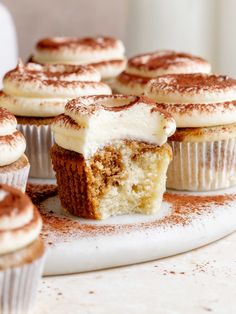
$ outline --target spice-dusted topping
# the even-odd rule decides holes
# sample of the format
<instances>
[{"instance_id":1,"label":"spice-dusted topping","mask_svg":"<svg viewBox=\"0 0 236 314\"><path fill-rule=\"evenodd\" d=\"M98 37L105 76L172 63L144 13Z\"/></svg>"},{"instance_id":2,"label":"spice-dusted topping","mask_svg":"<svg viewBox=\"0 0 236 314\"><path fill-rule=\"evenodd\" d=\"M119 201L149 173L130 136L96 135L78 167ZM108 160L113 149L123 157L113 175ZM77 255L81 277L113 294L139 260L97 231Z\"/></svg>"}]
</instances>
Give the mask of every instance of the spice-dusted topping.
<instances>
[{"instance_id":1,"label":"spice-dusted topping","mask_svg":"<svg viewBox=\"0 0 236 314\"><path fill-rule=\"evenodd\" d=\"M236 80L225 76L202 74L182 74L164 75L149 81L145 88L145 95L149 97L158 103L158 106L173 115L177 123L177 127L203 127L234 123L236 120Z\"/></svg>"},{"instance_id":2,"label":"spice-dusted topping","mask_svg":"<svg viewBox=\"0 0 236 314\"><path fill-rule=\"evenodd\" d=\"M17 123L16 118L10 112L3 108L0 108L0 167L8 165L14 162L20 158L23 154L25 150L26 146L26 142L24 136L16 129Z\"/></svg>"},{"instance_id":3,"label":"spice-dusted topping","mask_svg":"<svg viewBox=\"0 0 236 314\"><path fill-rule=\"evenodd\" d=\"M167 74L172 73L209 73L211 69L210 65L207 61L202 58L185 53L166 50L162 50L164 51L159 51L142 54L133 57L128 60L126 72L132 74L138 75L146 77L155 77L159 75Z\"/></svg>"},{"instance_id":4,"label":"spice-dusted topping","mask_svg":"<svg viewBox=\"0 0 236 314\"><path fill-rule=\"evenodd\" d=\"M28 245L34 241L38 237L42 226L42 222L38 210L34 206L27 195L16 189L0 183L0 255L15 251Z\"/></svg>"},{"instance_id":5,"label":"spice-dusted topping","mask_svg":"<svg viewBox=\"0 0 236 314\"><path fill-rule=\"evenodd\" d=\"M176 51L162 50L164 51L159 51L147 53L135 56L129 59L126 68L116 79L114 86L114 90L119 93L131 94L140 95L144 93L144 88L146 84L151 78L155 78L158 76L170 73L209 73L211 69L210 64L205 60L199 57L193 56L189 54L174 52Z\"/></svg>"},{"instance_id":6,"label":"spice-dusted topping","mask_svg":"<svg viewBox=\"0 0 236 314\"><path fill-rule=\"evenodd\" d=\"M126 59L124 56L124 51L125 51L123 43L119 40L115 38L102 36L96 37L76 38L58 37L42 39L37 43L35 52L31 59L35 62L53 64L57 63L66 64L91 64L98 70L101 75L102 79L108 79L117 75L123 71L126 65Z\"/></svg>"},{"instance_id":7,"label":"spice-dusted topping","mask_svg":"<svg viewBox=\"0 0 236 314\"><path fill-rule=\"evenodd\" d=\"M109 86L101 82L100 81L101 77L98 71L91 66L55 65L42 65L31 63L25 65L20 62L16 68L5 75L3 82L3 90L0 94L0 107L5 107L10 111L19 116L44 117L56 116L64 111L64 107L67 101L73 98L85 95L110 94L111 92Z\"/></svg>"},{"instance_id":8,"label":"spice-dusted topping","mask_svg":"<svg viewBox=\"0 0 236 314\"><path fill-rule=\"evenodd\" d=\"M58 117L52 125L52 129L54 133L56 143L63 148L83 154L86 158L92 155L99 149L115 140L125 139L142 141L148 143L160 146L167 141L167 137L173 134L175 130L175 123L171 116L159 110L155 103L144 97L117 95L109 96L95 96L81 97L73 100L68 103L65 108L65 114Z\"/></svg>"},{"instance_id":9,"label":"spice-dusted topping","mask_svg":"<svg viewBox=\"0 0 236 314\"><path fill-rule=\"evenodd\" d=\"M92 51L97 50L104 50L114 48L119 48L120 46L120 41L114 38L110 37L104 37L101 36L97 37L89 37L81 38L59 37L54 37L41 39L36 45L36 48L40 50L61 50L59 49L69 48L77 50L83 50L87 51L92 50Z\"/></svg>"}]
</instances>

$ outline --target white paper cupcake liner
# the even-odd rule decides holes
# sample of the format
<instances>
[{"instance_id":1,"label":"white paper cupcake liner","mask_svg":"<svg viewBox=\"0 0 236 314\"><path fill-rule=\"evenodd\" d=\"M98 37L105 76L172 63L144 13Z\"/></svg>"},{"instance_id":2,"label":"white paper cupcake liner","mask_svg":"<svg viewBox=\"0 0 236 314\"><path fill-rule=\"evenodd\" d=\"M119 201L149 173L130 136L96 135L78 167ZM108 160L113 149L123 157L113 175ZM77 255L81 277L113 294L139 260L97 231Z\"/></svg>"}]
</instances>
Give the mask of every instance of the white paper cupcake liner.
<instances>
[{"instance_id":1,"label":"white paper cupcake liner","mask_svg":"<svg viewBox=\"0 0 236 314\"><path fill-rule=\"evenodd\" d=\"M32 314L32 310L35 299L37 293L38 285L40 279L42 275L43 268L45 257L45 253L43 256L33 262L34 263L27 264L21 267L7 269L0 272L0 314Z\"/></svg>"},{"instance_id":2,"label":"white paper cupcake liner","mask_svg":"<svg viewBox=\"0 0 236 314\"><path fill-rule=\"evenodd\" d=\"M9 185L21 190L21 191L25 192L27 182L30 168L30 165L26 165L25 167L9 172L5 173L1 173L0 171L0 183Z\"/></svg>"},{"instance_id":3,"label":"white paper cupcake liner","mask_svg":"<svg viewBox=\"0 0 236 314\"><path fill-rule=\"evenodd\" d=\"M51 129L49 125L43 125L39 126L35 125L23 125L19 124L18 129L22 132L25 137L27 145L25 154L26 154L28 158L31 165L29 176L31 177L40 178L54 179L55 175L52 166L50 155L50 149L54 142L53 135Z\"/></svg>"},{"instance_id":4,"label":"white paper cupcake liner","mask_svg":"<svg viewBox=\"0 0 236 314\"><path fill-rule=\"evenodd\" d=\"M173 150L173 160L170 164L167 175L167 188L179 190L202 191L214 190L226 188L236 185L236 138L218 141L194 143L195 142L177 142L173 141L169 143Z\"/></svg>"}]
</instances>

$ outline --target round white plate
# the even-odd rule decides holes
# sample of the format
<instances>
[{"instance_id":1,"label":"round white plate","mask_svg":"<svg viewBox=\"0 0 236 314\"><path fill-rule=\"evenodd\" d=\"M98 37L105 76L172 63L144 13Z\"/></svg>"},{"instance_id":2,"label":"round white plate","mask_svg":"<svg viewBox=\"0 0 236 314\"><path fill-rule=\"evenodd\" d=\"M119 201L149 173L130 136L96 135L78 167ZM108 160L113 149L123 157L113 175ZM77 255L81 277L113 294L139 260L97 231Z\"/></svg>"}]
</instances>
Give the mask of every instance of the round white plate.
<instances>
[{"instance_id":1,"label":"round white plate","mask_svg":"<svg viewBox=\"0 0 236 314\"><path fill-rule=\"evenodd\" d=\"M166 192L160 213L151 216L137 215L129 215L113 217L103 221L95 221L77 218L65 213L62 209L57 195L51 196L50 189L42 185L42 193L49 195L47 199L41 202L37 201L44 220L42 235L48 244L48 252L44 274L51 275L67 274L101 269L143 262L161 258L180 253L202 246L226 236L236 230L236 188L210 193L195 194L184 192ZM49 193L44 193L48 189Z\"/></svg>"}]
</instances>

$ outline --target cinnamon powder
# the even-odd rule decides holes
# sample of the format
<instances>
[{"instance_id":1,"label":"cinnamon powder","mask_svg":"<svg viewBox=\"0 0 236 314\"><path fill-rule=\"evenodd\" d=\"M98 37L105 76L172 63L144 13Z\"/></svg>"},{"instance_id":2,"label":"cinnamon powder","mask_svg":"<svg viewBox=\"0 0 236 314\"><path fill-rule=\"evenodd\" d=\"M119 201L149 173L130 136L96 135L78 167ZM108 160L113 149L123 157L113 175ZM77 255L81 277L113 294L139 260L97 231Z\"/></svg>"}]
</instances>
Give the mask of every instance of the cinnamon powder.
<instances>
[{"instance_id":1,"label":"cinnamon powder","mask_svg":"<svg viewBox=\"0 0 236 314\"><path fill-rule=\"evenodd\" d=\"M46 199L57 195L57 187L54 185L38 185L28 184L27 191L33 202L39 209L42 216L44 225L42 233L42 237L46 240L54 244L59 241L70 241L73 236L81 238L86 237L92 237L100 235L113 234L124 232L129 233L132 231L147 230L147 229L160 227L167 228L171 227L175 225L184 226L190 224L193 219L198 215L206 214L211 212L213 206L226 205L232 201L236 200L236 194L228 194L208 196L203 196L171 193L167 192L164 195L164 201L169 203L171 207L171 213L163 218L141 223L117 224L108 224L104 221L101 221L101 224L90 224L86 219L86 224L82 221L67 215L62 212L59 214L54 212L43 203Z\"/></svg>"}]
</instances>

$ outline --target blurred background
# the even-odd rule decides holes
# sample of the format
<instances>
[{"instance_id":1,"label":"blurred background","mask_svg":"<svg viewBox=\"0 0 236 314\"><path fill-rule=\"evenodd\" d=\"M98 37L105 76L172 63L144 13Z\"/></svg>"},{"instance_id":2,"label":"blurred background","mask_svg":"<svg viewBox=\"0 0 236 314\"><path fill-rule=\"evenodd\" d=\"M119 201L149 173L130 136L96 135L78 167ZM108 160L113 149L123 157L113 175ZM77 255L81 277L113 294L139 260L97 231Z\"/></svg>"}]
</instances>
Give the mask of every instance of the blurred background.
<instances>
[{"instance_id":1,"label":"blurred background","mask_svg":"<svg viewBox=\"0 0 236 314\"><path fill-rule=\"evenodd\" d=\"M12 67L18 55L25 60L31 53L35 43L39 38L47 36L82 36L103 34L117 37L123 40L126 46L128 56L158 49L174 49L180 51L188 52L205 57L213 64L214 72L224 73L236 77L236 66L235 62L236 50L236 41L234 35L236 12L236 0L230 0L42 0L38 1L26 0L0 0L0 33L1 47L0 56L3 64L0 64L0 74ZM17 44L14 43L17 37Z\"/></svg>"}]
</instances>

